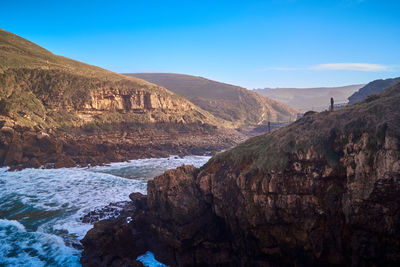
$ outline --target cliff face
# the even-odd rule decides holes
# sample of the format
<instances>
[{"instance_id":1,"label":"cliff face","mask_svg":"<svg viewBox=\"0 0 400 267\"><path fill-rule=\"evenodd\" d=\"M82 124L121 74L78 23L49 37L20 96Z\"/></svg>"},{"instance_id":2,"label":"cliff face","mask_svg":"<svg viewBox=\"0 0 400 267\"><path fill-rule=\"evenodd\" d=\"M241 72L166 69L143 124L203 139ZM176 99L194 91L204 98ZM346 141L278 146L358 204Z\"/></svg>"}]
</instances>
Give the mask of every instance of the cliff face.
<instances>
[{"instance_id":1,"label":"cliff face","mask_svg":"<svg viewBox=\"0 0 400 267\"><path fill-rule=\"evenodd\" d=\"M31 113L34 114L40 109L48 113L49 110L61 110L77 112L93 111L106 112L137 112L141 113L155 111L159 110L183 115L186 112L190 112L196 110L199 115L202 111L189 102L169 92L164 88L153 85L145 84L139 84L133 81L127 80L122 80L112 81L88 77L74 73L70 73L59 70L48 70L20 68L18 69L9 69L0 74L0 81L2 101L8 104L10 110L2 115L16 116L22 111L27 114ZM35 103L29 107L26 98L30 98ZM66 118L58 123L68 122ZM203 118L206 118L207 114L203 112ZM38 123L44 123L38 119ZM48 114L50 118L52 114Z\"/></svg>"},{"instance_id":2,"label":"cliff face","mask_svg":"<svg viewBox=\"0 0 400 267\"><path fill-rule=\"evenodd\" d=\"M89 102L85 104L84 110L116 111L128 111L153 110L158 109L178 111L183 112L193 110L190 104L182 100L178 101L174 101L169 97L156 93L133 90L103 89L91 93Z\"/></svg>"},{"instance_id":3,"label":"cliff face","mask_svg":"<svg viewBox=\"0 0 400 267\"><path fill-rule=\"evenodd\" d=\"M143 249L153 251L160 260L173 266L280 266L285 265L309 266L334 265L357 266L394 266L400 263L400 112L398 105L400 98L400 84L387 90L378 97L331 113L325 112L308 116L286 127L269 134L253 138L228 151L215 155L201 170L186 166L167 172L148 183L147 206L133 214L133 223L123 225L135 233L131 243ZM95 226L83 241L85 248L82 262L86 263L99 258L93 254L94 250L103 255L103 262L109 264L104 256L114 255L113 249L106 251L96 247L96 239L102 232ZM118 259L124 261L135 259L140 250L131 247L131 253ZM135 240L145 240L139 245Z\"/></svg>"},{"instance_id":4,"label":"cliff face","mask_svg":"<svg viewBox=\"0 0 400 267\"><path fill-rule=\"evenodd\" d=\"M18 168L38 166L51 163L56 167L66 166L94 164L142 157L165 156L170 154L201 153L208 153L232 146L245 137L234 130L220 127L222 121L183 98L164 88L137 78L129 77L56 55L18 36L0 29L0 166L11 165ZM50 149L40 141L42 135L46 136L45 141L58 149Z\"/></svg>"}]
</instances>

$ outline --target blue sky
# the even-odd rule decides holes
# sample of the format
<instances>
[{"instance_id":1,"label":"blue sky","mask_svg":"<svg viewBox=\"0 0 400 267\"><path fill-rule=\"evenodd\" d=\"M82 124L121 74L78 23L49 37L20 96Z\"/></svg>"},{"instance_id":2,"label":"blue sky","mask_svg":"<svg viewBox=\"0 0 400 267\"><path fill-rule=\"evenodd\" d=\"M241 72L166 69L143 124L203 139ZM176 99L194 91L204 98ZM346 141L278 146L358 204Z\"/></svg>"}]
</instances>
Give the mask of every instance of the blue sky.
<instances>
[{"instance_id":1,"label":"blue sky","mask_svg":"<svg viewBox=\"0 0 400 267\"><path fill-rule=\"evenodd\" d=\"M154 1L150 0L126 1L44 1L0 0L0 27L30 40L58 54L118 72L170 72L192 74L249 88L335 86L368 82L375 79L400 76L400 0L309 0L229 1Z\"/></svg>"}]
</instances>

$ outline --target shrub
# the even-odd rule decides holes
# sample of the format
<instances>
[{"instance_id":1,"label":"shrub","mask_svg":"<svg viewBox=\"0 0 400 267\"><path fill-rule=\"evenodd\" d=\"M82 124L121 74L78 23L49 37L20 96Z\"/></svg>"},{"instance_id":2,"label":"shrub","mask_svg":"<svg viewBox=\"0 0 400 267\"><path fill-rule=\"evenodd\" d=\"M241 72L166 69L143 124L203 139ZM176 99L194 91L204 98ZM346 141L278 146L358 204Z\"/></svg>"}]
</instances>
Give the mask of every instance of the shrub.
<instances>
[{"instance_id":1,"label":"shrub","mask_svg":"<svg viewBox=\"0 0 400 267\"><path fill-rule=\"evenodd\" d=\"M374 157L375 156L371 155L367 158L367 163L371 168L373 165L374 161Z\"/></svg>"},{"instance_id":2,"label":"shrub","mask_svg":"<svg viewBox=\"0 0 400 267\"><path fill-rule=\"evenodd\" d=\"M332 187L332 189L335 194L338 195L342 194L345 190L343 187L336 185Z\"/></svg>"},{"instance_id":3,"label":"shrub","mask_svg":"<svg viewBox=\"0 0 400 267\"><path fill-rule=\"evenodd\" d=\"M83 126L83 130L88 133L93 133L99 130L100 129L98 125L94 122L90 122L88 123Z\"/></svg>"},{"instance_id":4,"label":"shrub","mask_svg":"<svg viewBox=\"0 0 400 267\"><path fill-rule=\"evenodd\" d=\"M373 94L371 95L370 95L366 98L365 102L369 103L370 102L375 101L373 100L379 99L379 95Z\"/></svg>"},{"instance_id":5,"label":"shrub","mask_svg":"<svg viewBox=\"0 0 400 267\"><path fill-rule=\"evenodd\" d=\"M0 114L4 115L8 115L10 111L10 104L7 100L3 99L0 99Z\"/></svg>"},{"instance_id":6,"label":"shrub","mask_svg":"<svg viewBox=\"0 0 400 267\"><path fill-rule=\"evenodd\" d=\"M350 164L351 168L354 169L356 168L356 164L353 160Z\"/></svg>"},{"instance_id":7,"label":"shrub","mask_svg":"<svg viewBox=\"0 0 400 267\"><path fill-rule=\"evenodd\" d=\"M384 144L386 133L388 127L387 123L385 123L381 125L377 131L376 136L379 144Z\"/></svg>"}]
</instances>

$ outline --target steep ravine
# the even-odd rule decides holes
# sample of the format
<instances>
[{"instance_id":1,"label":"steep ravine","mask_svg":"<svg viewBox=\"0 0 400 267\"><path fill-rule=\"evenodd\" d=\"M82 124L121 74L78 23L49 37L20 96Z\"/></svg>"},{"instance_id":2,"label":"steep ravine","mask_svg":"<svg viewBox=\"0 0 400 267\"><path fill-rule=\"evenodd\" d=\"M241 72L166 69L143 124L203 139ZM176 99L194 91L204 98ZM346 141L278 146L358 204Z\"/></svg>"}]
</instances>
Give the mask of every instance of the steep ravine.
<instances>
[{"instance_id":1,"label":"steep ravine","mask_svg":"<svg viewBox=\"0 0 400 267\"><path fill-rule=\"evenodd\" d=\"M136 257L147 250L153 251L158 259L172 266L398 266L400 258L400 112L398 105L400 99L400 84L384 91L381 95L335 112L324 112L307 116L295 123L271 133L253 138L228 151L216 155L205 165L199 169L188 165L169 171L149 182L147 197L134 194L130 196L137 208L129 224L124 218L100 222L83 238L84 252L81 262L86 266L133 266L137 264Z\"/></svg>"}]
</instances>

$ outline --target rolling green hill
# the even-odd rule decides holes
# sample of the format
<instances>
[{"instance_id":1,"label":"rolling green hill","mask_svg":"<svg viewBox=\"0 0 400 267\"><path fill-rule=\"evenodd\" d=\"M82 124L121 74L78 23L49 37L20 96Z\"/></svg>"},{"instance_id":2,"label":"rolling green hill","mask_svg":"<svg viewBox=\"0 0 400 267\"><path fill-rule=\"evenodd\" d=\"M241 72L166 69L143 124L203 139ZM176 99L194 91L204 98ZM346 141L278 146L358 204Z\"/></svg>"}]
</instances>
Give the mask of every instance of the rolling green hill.
<instances>
[{"instance_id":1,"label":"rolling green hill","mask_svg":"<svg viewBox=\"0 0 400 267\"><path fill-rule=\"evenodd\" d=\"M143 79L150 82L166 87L167 89L184 97L203 109L211 113L216 117L226 120L241 126L245 125L250 126L265 124L268 121L276 122L279 121L288 121L296 119L297 110L282 103L260 95L241 87L218 82L200 77L180 74L162 73L132 73L127 75Z\"/></svg>"}]
</instances>

